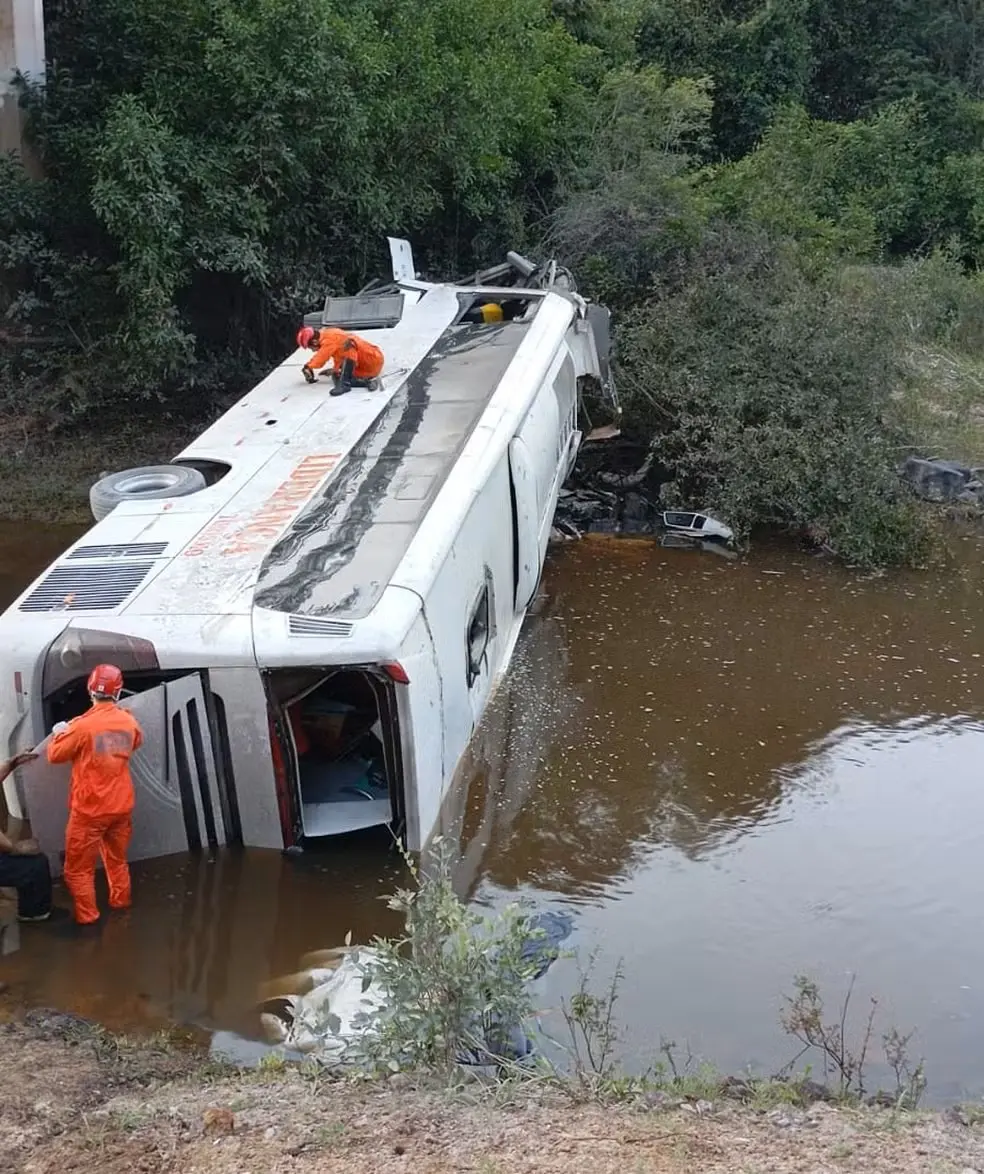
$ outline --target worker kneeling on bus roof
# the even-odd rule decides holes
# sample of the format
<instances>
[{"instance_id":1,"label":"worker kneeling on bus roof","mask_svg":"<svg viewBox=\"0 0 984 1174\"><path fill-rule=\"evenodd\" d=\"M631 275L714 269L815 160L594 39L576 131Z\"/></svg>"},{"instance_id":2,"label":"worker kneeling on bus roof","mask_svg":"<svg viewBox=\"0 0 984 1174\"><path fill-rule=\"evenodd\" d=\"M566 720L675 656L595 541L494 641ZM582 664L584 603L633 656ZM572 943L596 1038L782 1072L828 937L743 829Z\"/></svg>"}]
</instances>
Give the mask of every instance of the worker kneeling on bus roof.
<instances>
[{"instance_id":1,"label":"worker kneeling on bus roof","mask_svg":"<svg viewBox=\"0 0 984 1174\"><path fill-rule=\"evenodd\" d=\"M99 665L89 675L88 688L93 707L70 722L57 724L47 752L50 763L72 763L63 878L73 899L76 922L83 925L97 922L100 916L95 896L95 866L101 855L108 880L110 906L119 910L131 906L131 887L127 856L132 830L132 814L135 798L129 766L130 755L142 745L142 730L133 715L117 705L123 686L123 674L115 665Z\"/></svg>"},{"instance_id":2,"label":"worker kneeling on bus roof","mask_svg":"<svg viewBox=\"0 0 984 1174\"><path fill-rule=\"evenodd\" d=\"M316 372L331 362L334 384L329 395L336 396L344 394L355 386L376 390L379 386L379 377L383 369L384 359L382 351L373 344L357 335L337 328L327 327L316 330L311 327L303 327L297 334L298 347L311 349L316 352L301 369L307 383L314 383L317 377Z\"/></svg>"}]
</instances>

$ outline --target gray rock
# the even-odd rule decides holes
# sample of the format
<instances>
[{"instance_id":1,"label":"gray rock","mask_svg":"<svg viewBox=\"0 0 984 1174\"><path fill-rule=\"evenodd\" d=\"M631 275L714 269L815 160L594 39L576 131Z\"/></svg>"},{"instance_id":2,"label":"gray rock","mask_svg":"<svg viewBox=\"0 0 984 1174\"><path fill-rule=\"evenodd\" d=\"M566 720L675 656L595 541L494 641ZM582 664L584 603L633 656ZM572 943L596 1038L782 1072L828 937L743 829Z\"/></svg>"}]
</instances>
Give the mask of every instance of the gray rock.
<instances>
[{"instance_id":1,"label":"gray rock","mask_svg":"<svg viewBox=\"0 0 984 1174\"><path fill-rule=\"evenodd\" d=\"M827 1087L813 1080L806 1079L796 1085L797 1091L806 1103L820 1102L828 1102L833 1099L833 1095Z\"/></svg>"},{"instance_id":2,"label":"gray rock","mask_svg":"<svg viewBox=\"0 0 984 1174\"><path fill-rule=\"evenodd\" d=\"M754 1089L749 1081L729 1075L721 1084L721 1095L734 1100L743 1101L751 1100L754 1095Z\"/></svg>"},{"instance_id":3,"label":"gray rock","mask_svg":"<svg viewBox=\"0 0 984 1174\"><path fill-rule=\"evenodd\" d=\"M644 1094L643 1100L646 1106L655 1111L668 1111L680 1108L682 1104L682 1098L672 1096L665 1092L657 1090L648 1092Z\"/></svg>"},{"instance_id":4,"label":"gray rock","mask_svg":"<svg viewBox=\"0 0 984 1174\"><path fill-rule=\"evenodd\" d=\"M971 504L978 504L984 496L984 484L971 469L953 462L934 458L929 459L912 456L905 461L900 471L902 477L920 497L926 500L941 503L965 502Z\"/></svg>"},{"instance_id":5,"label":"gray rock","mask_svg":"<svg viewBox=\"0 0 984 1174\"><path fill-rule=\"evenodd\" d=\"M24 1024L43 1038L62 1038L93 1030L96 1025L93 1021L72 1013L61 1012L48 1008L40 1008L29 1011L24 1018Z\"/></svg>"},{"instance_id":6,"label":"gray rock","mask_svg":"<svg viewBox=\"0 0 984 1174\"><path fill-rule=\"evenodd\" d=\"M799 1110L785 1108L774 1110L768 1113L768 1119L778 1128L790 1130L798 1130L809 1124L806 1114Z\"/></svg>"}]
</instances>

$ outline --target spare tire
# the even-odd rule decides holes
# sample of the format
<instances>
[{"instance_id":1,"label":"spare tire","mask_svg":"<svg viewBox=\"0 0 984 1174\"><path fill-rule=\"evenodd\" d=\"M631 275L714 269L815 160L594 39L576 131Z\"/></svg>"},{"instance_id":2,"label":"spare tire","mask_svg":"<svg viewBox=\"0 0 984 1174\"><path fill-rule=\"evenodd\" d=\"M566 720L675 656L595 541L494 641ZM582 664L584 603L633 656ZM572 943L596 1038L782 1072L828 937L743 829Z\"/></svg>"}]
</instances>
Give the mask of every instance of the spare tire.
<instances>
[{"instance_id":1,"label":"spare tire","mask_svg":"<svg viewBox=\"0 0 984 1174\"><path fill-rule=\"evenodd\" d=\"M140 467L107 475L98 480L90 489L90 509L96 521L100 521L109 515L116 506L122 502L160 500L188 496L206 488L207 482L200 470L184 466L167 464L156 466Z\"/></svg>"}]
</instances>

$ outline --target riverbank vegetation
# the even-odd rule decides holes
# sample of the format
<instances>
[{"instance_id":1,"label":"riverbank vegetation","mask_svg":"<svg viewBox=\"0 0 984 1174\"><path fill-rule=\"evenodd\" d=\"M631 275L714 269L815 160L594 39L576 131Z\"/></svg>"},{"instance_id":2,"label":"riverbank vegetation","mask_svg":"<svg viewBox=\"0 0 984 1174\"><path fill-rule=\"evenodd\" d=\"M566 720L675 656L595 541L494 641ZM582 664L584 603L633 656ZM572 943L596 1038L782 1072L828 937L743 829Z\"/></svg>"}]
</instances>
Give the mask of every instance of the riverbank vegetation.
<instances>
[{"instance_id":1,"label":"riverbank vegetation","mask_svg":"<svg viewBox=\"0 0 984 1174\"><path fill-rule=\"evenodd\" d=\"M288 349L298 319L329 291L352 290L386 270L385 234L408 236L427 275L463 274L515 247L537 255L552 249L573 267L584 293L613 306L626 431L651 441L673 475L665 499L717 510L743 535L763 524L791 529L861 565L925 561L931 520L901 486L895 468L909 451L984 464L984 282L978 272L984 253L984 16L975 6L883 0L508 0L492 8L434 0L403 7L378 0L256 0L55 2L47 6L50 68L45 90L24 85L29 133L45 179L0 160L0 400L5 420L0 468L10 484L80 445L80 438L160 431L161 446L237 397Z\"/></svg>"},{"instance_id":2,"label":"riverbank vegetation","mask_svg":"<svg viewBox=\"0 0 984 1174\"><path fill-rule=\"evenodd\" d=\"M974 1110L939 1114L813 1104L809 1107L686 1100L677 1105L584 1104L574 1108L567 1097L545 1088L529 1088L495 1109L471 1096L415 1087L401 1077L369 1083L328 1080L311 1070L266 1068L246 1073L224 1069L162 1038L141 1041L117 1038L52 1013L34 1012L0 1026L6 1081L0 1104L0 1160L4 1169L29 1171L97 1169L105 1174L190 1170L271 1172L316 1170L352 1174L375 1174L380 1170L427 1170L431 1174L566 1171L617 1174L627 1169L732 1174L736 1171L861 1170L879 1174L921 1174L928 1169L980 1169L984 1162L984 1131ZM43 1096L38 1091L37 1073L45 1072Z\"/></svg>"},{"instance_id":3,"label":"riverbank vegetation","mask_svg":"<svg viewBox=\"0 0 984 1174\"><path fill-rule=\"evenodd\" d=\"M706 1061L663 1036L648 1058L625 1039L617 1011L624 975L619 963L607 977L599 977L596 953L586 960L576 950L560 947L574 926L568 914L536 911L529 902L513 901L488 911L463 903L454 889L451 844L440 839L419 863L406 859L411 883L391 896L388 904L403 917L403 933L359 947L351 944L318 952L317 967L272 984L277 997L259 1002L259 1026L269 1046L259 1063L277 1070L290 1063L309 1064L327 1079L386 1080L397 1074L407 1082L504 1103L538 1090L560 1095L575 1104L596 1103L675 1108L686 1102L724 1102L758 1107L877 1104L903 1113L917 1109L926 1086L924 1063L913 1056L913 1033L884 1028L875 997L857 1014L853 978L836 1010L827 1009L818 984L802 976L794 981L794 993L784 999L778 1022L790 1040L788 1061L776 1072L751 1071L725 1077ZM556 1006L544 1006L544 990L536 984L552 965L565 965L567 994Z\"/></svg>"}]
</instances>

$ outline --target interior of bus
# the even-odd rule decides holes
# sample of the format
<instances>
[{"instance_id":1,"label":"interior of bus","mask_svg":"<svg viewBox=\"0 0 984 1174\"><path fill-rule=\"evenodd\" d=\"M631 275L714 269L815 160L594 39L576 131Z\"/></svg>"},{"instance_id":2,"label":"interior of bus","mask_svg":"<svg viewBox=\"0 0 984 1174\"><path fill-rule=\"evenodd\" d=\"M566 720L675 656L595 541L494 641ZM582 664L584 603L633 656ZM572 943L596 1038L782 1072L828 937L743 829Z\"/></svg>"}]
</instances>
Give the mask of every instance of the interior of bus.
<instances>
[{"instance_id":1,"label":"interior of bus","mask_svg":"<svg viewBox=\"0 0 984 1174\"><path fill-rule=\"evenodd\" d=\"M284 725L295 764L303 833L307 839L333 836L391 823L393 819L384 719L380 711L380 690L384 687L363 670L345 668L326 673L323 669L276 673L274 687L285 719Z\"/></svg>"}]
</instances>

